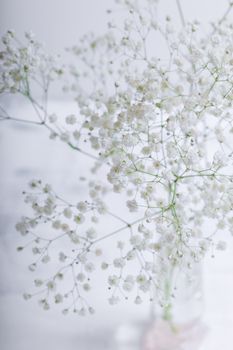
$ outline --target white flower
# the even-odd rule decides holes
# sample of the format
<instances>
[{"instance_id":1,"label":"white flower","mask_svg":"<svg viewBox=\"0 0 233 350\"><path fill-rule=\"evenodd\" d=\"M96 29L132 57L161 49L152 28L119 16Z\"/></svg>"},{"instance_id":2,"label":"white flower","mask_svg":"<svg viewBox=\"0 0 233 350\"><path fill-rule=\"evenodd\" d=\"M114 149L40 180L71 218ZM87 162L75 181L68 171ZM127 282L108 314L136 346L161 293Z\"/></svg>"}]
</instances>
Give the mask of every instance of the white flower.
<instances>
[{"instance_id":1,"label":"white flower","mask_svg":"<svg viewBox=\"0 0 233 350\"><path fill-rule=\"evenodd\" d=\"M223 143L225 138L223 131L220 127L216 127L215 129L215 133L218 141L221 143Z\"/></svg>"},{"instance_id":2,"label":"white flower","mask_svg":"<svg viewBox=\"0 0 233 350\"><path fill-rule=\"evenodd\" d=\"M101 265L101 267L104 271L105 270L110 266L105 262L104 261Z\"/></svg>"},{"instance_id":3,"label":"white flower","mask_svg":"<svg viewBox=\"0 0 233 350\"><path fill-rule=\"evenodd\" d=\"M145 270L148 271L153 271L154 267L154 263L152 262L146 261L145 264Z\"/></svg>"},{"instance_id":4,"label":"white flower","mask_svg":"<svg viewBox=\"0 0 233 350\"><path fill-rule=\"evenodd\" d=\"M83 306L79 311L79 315L81 316L85 316L86 314L86 310Z\"/></svg>"},{"instance_id":5,"label":"white flower","mask_svg":"<svg viewBox=\"0 0 233 350\"><path fill-rule=\"evenodd\" d=\"M111 296L113 297L109 298L109 303L110 305L114 305L118 304L120 300L119 297Z\"/></svg>"},{"instance_id":6,"label":"white flower","mask_svg":"<svg viewBox=\"0 0 233 350\"><path fill-rule=\"evenodd\" d=\"M133 290L134 286L134 281L131 281L126 279L123 284L122 286L125 291L130 292Z\"/></svg>"},{"instance_id":7,"label":"white flower","mask_svg":"<svg viewBox=\"0 0 233 350\"><path fill-rule=\"evenodd\" d=\"M123 268L126 264L125 260L122 258L118 258L114 259L113 263L116 268Z\"/></svg>"},{"instance_id":8,"label":"white flower","mask_svg":"<svg viewBox=\"0 0 233 350\"><path fill-rule=\"evenodd\" d=\"M43 285L43 281L39 279L35 279L34 282L36 287L39 287Z\"/></svg>"},{"instance_id":9,"label":"white flower","mask_svg":"<svg viewBox=\"0 0 233 350\"><path fill-rule=\"evenodd\" d=\"M93 223L98 223L99 221L98 217L94 216L93 217L92 215L91 220Z\"/></svg>"},{"instance_id":10,"label":"white flower","mask_svg":"<svg viewBox=\"0 0 233 350\"><path fill-rule=\"evenodd\" d=\"M138 210L138 206L136 200L128 200L127 203L126 202L128 209L129 207L130 212L136 212Z\"/></svg>"},{"instance_id":11,"label":"white flower","mask_svg":"<svg viewBox=\"0 0 233 350\"><path fill-rule=\"evenodd\" d=\"M86 292L90 291L91 287L90 284L86 283L83 284L83 288Z\"/></svg>"},{"instance_id":12,"label":"white flower","mask_svg":"<svg viewBox=\"0 0 233 350\"><path fill-rule=\"evenodd\" d=\"M79 273L77 276L77 280L80 282L83 282L84 281L86 277L83 273Z\"/></svg>"},{"instance_id":13,"label":"white flower","mask_svg":"<svg viewBox=\"0 0 233 350\"><path fill-rule=\"evenodd\" d=\"M55 123L56 122L58 118L56 114L52 114L51 116L50 114L48 118L50 123Z\"/></svg>"},{"instance_id":14,"label":"white flower","mask_svg":"<svg viewBox=\"0 0 233 350\"><path fill-rule=\"evenodd\" d=\"M80 243L80 239L78 235L73 231L71 231L68 233L71 240L74 244L79 244Z\"/></svg>"},{"instance_id":15,"label":"white flower","mask_svg":"<svg viewBox=\"0 0 233 350\"><path fill-rule=\"evenodd\" d=\"M62 223L61 225L61 229L65 232L66 232L70 231L70 226L66 223Z\"/></svg>"},{"instance_id":16,"label":"white flower","mask_svg":"<svg viewBox=\"0 0 233 350\"><path fill-rule=\"evenodd\" d=\"M213 164L216 166L221 167L225 166L227 162L227 158L225 154L226 153L220 152L222 151L217 151L214 155L213 160Z\"/></svg>"},{"instance_id":17,"label":"white flower","mask_svg":"<svg viewBox=\"0 0 233 350\"><path fill-rule=\"evenodd\" d=\"M60 252L59 255L59 259L61 262L65 262L67 258L67 256L62 252Z\"/></svg>"},{"instance_id":18,"label":"white flower","mask_svg":"<svg viewBox=\"0 0 233 350\"><path fill-rule=\"evenodd\" d=\"M66 123L72 125L76 123L77 121L76 116L71 114L72 115L68 115L65 120L66 120Z\"/></svg>"},{"instance_id":19,"label":"white flower","mask_svg":"<svg viewBox=\"0 0 233 350\"><path fill-rule=\"evenodd\" d=\"M64 275L60 272L58 272L55 276L57 279L62 280L63 280Z\"/></svg>"},{"instance_id":20,"label":"white flower","mask_svg":"<svg viewBox=\"0 0 233 350\"><path fill-rule=\"evenodd\" d=\"M75 130L73 133L73 136L75 140L79 140L81 135L79 131Z\"/></svg>"},{"instance_id":21,"label":"white flower","mask_svg":"<svg viewBox=\"0 0 233 350\"><path fill-rule=\"evenodd\" d=\"M128 252L127 255L127 259L128 261L133 260L136 258L136 252L133 250L132 250Z\"/></svg>"},{"instance_id":22,"label":"white flower","mask_svg":"<svg viewBox=\"0 0 233 350\"><path fill-rule=\"evenodd\" d=\"M110 277L109 275L108 282L110 286L117 286L119 282L119 277L115 275L111 275Z\"/></svg>"},{"instance_id":23,"label":"white flower","mask_svg":"<svg viewBox=\"0 0 233 350\"><path fill-rule=\"evenodd\" d=\"M37 266L36 263L31 263L33 264L30 264L28 268L29 268L30 271L34 272L35 271Z\"/></svg>"},{"instance_id":24,"label":"white flower","mask_svg":"<svg viewBox=\"0 0 233 350\"><path fill-rule=\"evenodd\" d=\"M48 263L50 260L50 256L48 255L47 255L43 256L44 257L40 260L44 263Z\"/></svg>"},{"instance_id":25,"label":"white flower","mask_svg":"<svg viewBox=\"0 0 233 350\"><path fill-rule=\"evenodd\" d=\"M24 221L17 223L15 227L16 227L16 230L20 232L22 235L26 235L28 232L28 224Z\"/></svg>"},{"instance_id":26,"label":"white flower","mask_svg":"<svg viewBox=\"0 0 233 350\"><path fill-rule=\"evenodd\" d=\"M134 246L141 245L139 244L143 241L142 240L141 236L137 235L133 235L135 236L131 236L130 241L130 243Z\"/></svg>"},{"instance_id":27,"label":"white flower","mask_svg":"<svg viewBox=\"0 0 233 350\"><path fill-rule=\"evenodd\" d=\"M102 255L102 250L99 248L98 247L95 251L95 255L98 257Z\"/></svg>"},{"instance_id":28,"label":"white flower","mask_svg":"<svg viewBox=\"0 0 233 350\"><path fill-rule=\"evenodd\" d=\"M82 224L85 220L84 214L83 216L80 212L80 214L75 216L74 219L74 221L78 224Z\"/></svg>"},{"instance_id":29,"label":"white flower","mask_svg":"<svg viewBox=\"0 0 233 350\"><path fill-rule=\"evenodd\" d=\"M69 140L70 136L68 132L62 132L60 135L60 139L65 142L69 142Z\"/></svg>"},{"instance_id":30,"label":"white flower","mask_svg":"<svg viewBox=\"0 0 233 350\"><path fill-rule=\"evenodd\" d=\"M95 270L94 264L90 262L86 263L84 267L86 272L91 273Z\"/></svg>"},{"instance_id":31,"label":"white flower","mask_svg":"<svg viewBox=\"0 0 233 350\"><path fill-rule=\"evenodd\" d=\"M24 292L23 297L26 301L27 300L31 299L32 295L31 297L31 294L25 293Z\"/></svg>"},{"instance_id":32,"label":"white flower","mask_svg":"<svg viewBox=\"0 0 233 350\"><path fill-rule=\"evenodd\" d=\"M96 238L97 236L97 234L94 228L92 228L94 227L90 228L86 231L86 235L88 239L92 239L92 240Z\"/></svg>"},{"instance_id":33,"label":"white flower","mask_svg":"<svg viewBox=\"0 0 233 350\"><path fill-rule=\"evenodd\" d=\"M117 244L117 248L121 250L123 249L125 244L124 243L123 241L118 241Z\"/></svg>"},{"instance_id":34,"label":"white flower","mask_svg":"<svg viewBox=\"0 0 233 350\"><path fill-rule=\"evenodd\" d=\"M150 281L146 281L148 282L141 284L139 288L140 288L140 291L141 289L144 293L149 292L151 285L150 286Z\"/></svg>"},{"instance_id":35,"label":"white flower","mask_svg":"<svg viewBox=\"0 0 233 350\"><path fill-rule=\"evenodd\" d=\"M88 310L91 315L93 315L95 313L95 309L93 307L89 307Z\"/></svg>"},{"instance_id":36,"label":"white flower","mask_svg":"<svg viewBox=\"0 0 233 350\"><path fill-rule=\"evenodd\" d=\"M50 309L50 307L48 303L49 302L45 302L43 305L43 309L46 311Z\"/></svg>"},{"instance_id":37,"label":"white flower","mask_svg":"<svg viewBox=\"0 0 233 350\"><path fill-rule=\"evenodd\" d=\"M139 274L136 279L137 283L140 285L144 285L147 281L147 279L145 275L143 274Z\"/></svg>"},{"instance_id":38,"label":"white flower","mask_svg":"<svg viewBox=\"0 0 233 350\"><path fill-rule=\"evenodd\" d=\"M86 212L87 210L87 204L84 202L79 202L77 205L77 209L81 212Z\"/></svg>"},{"instance_id":39,"label":"white flower","mask_svg":"<svg viewBox=\"0 0 233 350\"><path fill-rule=\"evenodd\" d=\"M140 296L138 296L135 298L135 302L134 300L135 304L137 304L138 305L142 303L142 300Z\"/></svg>"},{"instance_id":40,"label":"white flower","mask_svg":"<svg viewBox=\"0 0 233 350\"><path fill-rule=\"evenodd\" d=\"M70 208L65 208L67 209L64 209L63 213L66 218L71 218L72 216L72 212Z\"/></svg>"},{"instance_id":41,"label":"white flower","mask_svg":"<svg viewBox=\"0 0 233 350\"><path fill-rule=\"evenodd\" d=\"M33 254L35 254L36 255L41 253L41 249L37 247L33 247L32 250Z\"/></svg>"},{"instance_id":42,"label":"white flower","mask_svg":"<svg viewBox=\"0 0 233 350\"><path fill-rule=\"evenodd\" d=\"M52 189L52 188L50 184L46 184L43 188L44 193L50 193Z\"/></svg>"},{"instance_id":43,"label":"white flower","mask_svg":"<svg viewBox=\"0 0 233 350\"><path fill-rule=\"evenodd\" d=\"M63 301L63 296L59 293L57 294L56 294L54 298L55 298L55 303L62 303Z\"/></svg>"},{"instance_id":44,"label":"white flower","mask_svg":"<svg viewBox=\"0 0 233 350\"><path fill-rule=\"evenodd\" d=\"M52 281L47 282L47 284L46 284L48 289L53 291L53 289L54 291L56 287L56 283L55 282L51 280Z\"/></svg>"},{"instance_id":45,"label":"white flower","mask_svg":"<svg viewBox=\"0 0 233 350\"><path fill-rule=\"evenodd\" d=\"M52 224L53 228L58 229L62 228L61 227L61 222L59 220L55 220L55 222L54 220Z\"/></svg>"},{"instance_id":46,"label":"white flower","mask_svg":"<svg viewBox=\"0 0 233 350\"><path fill-rule=\"evenodd\" d=\"M226 250L227 246L226 242L224 241L219 241L217 244L216 248L219 250L223 251Z\"/></svg>"}]
</instances>

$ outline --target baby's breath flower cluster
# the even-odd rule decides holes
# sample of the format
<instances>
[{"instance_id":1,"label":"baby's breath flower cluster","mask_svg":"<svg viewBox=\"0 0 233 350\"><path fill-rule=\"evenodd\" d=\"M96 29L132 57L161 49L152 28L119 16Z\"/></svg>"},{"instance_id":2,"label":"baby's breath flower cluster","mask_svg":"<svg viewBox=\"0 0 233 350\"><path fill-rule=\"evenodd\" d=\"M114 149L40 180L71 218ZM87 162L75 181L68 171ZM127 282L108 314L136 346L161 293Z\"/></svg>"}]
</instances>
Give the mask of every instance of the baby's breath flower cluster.
<instances>
[{"instance_id":1,"label":"baby's breath flower cluster","mask_svg":"<svg viewBox=\"0 0 233 350\"><path fill-rule=\"evenodd\" d=\"M110 293L109 302L112 306L133 292L135 304L141 304L145 295L159 303L165 309L165 317L168 318L179 277L182 273L192 275L193 267L200 262L209 250L214 257L214 249L223 250L227 247L223 237L226 230L233 235L233 186L232 163L233 120L232 113L233 87L233 26L227 22L226 14L218 23L210 25L209 32L203 36L202 25L198 22L185 24L182 16L183 29L176 31L170 16L158 22L159 7L156 0L117 0L118 5L122 11L123 25L116 25L110 19L107 34L103 36L86 35L79 44L68 50L77 60L69 68L70 72L63 89L74 96L78 106L76 114L68 114L62 118L57 115L48 113L45 106L38 107L40 120L50 131L52 137L58 137L73 148L94 159L91 177L101 171L103 182L89 180L88 187L89 194L84 202L70 203L56 194L50 186L38 181L31 181L30 191L25 193L25 200L31 207L34 214L30 217L24 217L15 227L24 236L31 236L30 247L35 258L28 268L34 272L40 263L45 264L52 262L51 256L55 254L60 267L53 276L43 279L35 279L35 286L40 290L34 294L41 296L40 303L44 309L48 309L52 301L57 304L66 303L63 314L72 309L82 315L95 312L87 301L86 294L92 287L92 273L97 268L108 271L107 283ZM11 43L15 38L11 31L2 39L6 48L1 54L1 91L26 93L32 103L30 80L40 80L39 70L52 61L43 55L38 60L34 60L34 52L39 46L27 33L28 49L12 48ZM111 210L111 193L119 194L128 212L127 220ZM116 238L116 254L106 260L99 244L111 238ZM119 225L106 234L100 232L97 225L107 215L119 221ZM156 45L158 34L167 47L167 57L159 57ZM41 69L49 81L54 74L61 74L60 69ZM56 241L64 239L64 251L56 251ZM31 294L25 294L25 299L31 298ZM229 3L228 15L233 5ZM17 250L25 250L24 245ZM8 116L4 119L14 119Z\"/></svg>"},{"instance_id":2,"label":"baby's breath flower cluster","mask_svg":"<svg viewBox=\"0 0 233 350\"><path fill-rule=\"evenodd\" d=\"M26 95L30 95L30 84L32 81L42 87L42 89L46 91L51 81L52 81L62 74L62 69L54 57L45 53L40 43L35 40L33 34L29 32L25 33L25 42L21 43L13 31L9 30L2 38L2 42L4 46L4 50L0 52L1 67L0 84L0 92L20 93Z\"/></svg>"},{"instance_id":3,"label":"baby's breath flower cluster","mask_svg":"<svg viewBox=\"0 0 233 350\"><path fill-rule=\"evenodd\" d=\"M50 185L45 185L39 180L33 180L29 185L30 191L24 192L25 198L25 202L31 206L34 214L32 217L23 217L20 222L16 225L16 230L24 236L30 235L32 239L24 246L18 247L19 252L30 246L34 257L33 261L29 266L29 270L33 272L37 270L40 264L48 264L51 260L52 255L55 259L56 263L61 265L54 275L48 278L34 280L35 287L37 287L39 291L33 294L42 296L40 303L45 310L49 309L51 302L58 304L62 304L65 299L71 297L72 301L69 306L63 309L63 313L67 313L71 307L73 311L83 315L88 311L92 314L94 310L87 302L83 295L91 289L91 274L95 271L94 256L98 260L102 254L102 249L94 244L98 241L95 226L98 221L100 216L104 214L106 209L100 197L104 188L100 185L90 192L90 201L80 202L74 205L59 197L52 189ZM65 239L64 250L59 251L56 242ZM71 284L72 288L66 289L67 280ZM24 298L28 299L33 295L25 293ZM90 184L90 188L93 188L93 184ZM48 229L50 234L46 235Z\"/></svg>"}]
</instances>

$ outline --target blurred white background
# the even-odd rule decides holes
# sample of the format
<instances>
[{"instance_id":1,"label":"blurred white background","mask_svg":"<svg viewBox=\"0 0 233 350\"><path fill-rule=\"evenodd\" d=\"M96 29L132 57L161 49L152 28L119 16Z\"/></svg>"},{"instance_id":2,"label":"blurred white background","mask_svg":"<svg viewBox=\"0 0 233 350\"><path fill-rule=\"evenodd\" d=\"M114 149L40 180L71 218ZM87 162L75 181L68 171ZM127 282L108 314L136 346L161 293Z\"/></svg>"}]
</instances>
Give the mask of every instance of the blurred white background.
<instances>
[{"instance_id":1,"label":"blurred white background","mask_svg":"<svg viewBox=\"0 0 233 350\"><path fill-rule=\"evenodd\" d=\"M75 44L81 35L90 30L101 33L106 27L106 23L108 19L106 15L106 10L112 7L115 1L111 0L39 0L1 0L0 23L1 34L8 29L15 29L17 33L21 34L26 30L32 30L40 41L44 42L51 52L57 52L68 46ZM217 20L226 10L228 4L228 0L181 0L183 10L187 20L192 20L197 19L202 22ZM160 5L161 11L161 17L165 14L172 14L172 18L177 18L177 24L180 25L175 0L162 0Z\"/></svg>"},{"instance_id":2,"label":"blurred white background","mask_svg":"<svg viewBox=\"0 0 233 350\"><path fill-rule=\"evenodd\" d=\"M1 227L0 232L0 271L1 275L0 296L0 349L5 350L53 349L60 350L114 350L113 334L117 324L135 317L146 317L148 310L148 304L136 309L131 303L125 303L113 309L108 304L101 284L97 285L96 302L98 306L96 315L91 318L80 318L73 316L64 317L55 309L49 312L40 311L35 300L26 304L22 299L21 294L31 283L31 276L27 270L27 257L16 254L15 249L20 239L14 228L15 222L22 213L22 203L21 192L30 178L44 178L47 182L51 182L65 193L77 192L82 195L82 189L77 180L88 168L90 163L60 143L49 141L45 130L34 127L12 124L0 124L0 189L1 193L0 212ZM107 19L106 10L113 4L111 0L0 0L0 32L1 36L7 29L13 29L21 36L25 30L32 30L40 42L44 42L50 53L61 53L63 49L78 42L80 36L91 30L101 34L105 31ZM232 350L233 346L233 238L226 252L217 254L215 259L207 259L204 268L205 311L204 320L209 330L207 334L201 350ZM228 0L181 0L186 20L197 19L204 22L211 21L222 16L227 7ZM177 26L180 26L175 0L161 0L161 17L168 13L176 18ZM65 113L70 112L73 106L54 100L54 108ZM24 106L15 107L26 115L28 111Z\"/></svg>"}]
</instances>

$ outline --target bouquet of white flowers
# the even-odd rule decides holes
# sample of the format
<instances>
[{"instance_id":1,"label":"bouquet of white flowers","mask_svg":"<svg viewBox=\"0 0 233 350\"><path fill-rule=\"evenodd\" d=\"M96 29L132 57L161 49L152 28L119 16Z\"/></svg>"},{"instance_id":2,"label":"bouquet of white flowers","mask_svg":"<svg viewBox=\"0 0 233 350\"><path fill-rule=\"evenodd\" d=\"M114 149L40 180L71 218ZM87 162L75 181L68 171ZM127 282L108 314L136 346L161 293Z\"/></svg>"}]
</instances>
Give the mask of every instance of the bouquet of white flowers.
<instances>
[{"instance_id":1,"label":"bouquet of white flowers","mask_svg":"<svg viewBox=\"0 0 233 350\"><path fill-rule=\"evenodd\" d=\"M90 34L84 36L77 45L67 50L72 56L72 64L61 64L60 59L46 54L42 46L36 41L31 33L26 33L22 43L13 31L8 31L3 38L3 48L0 54L0 91L3 98L6 94L23 96L34 109L37 120L15 118L1 105L1 121L10 120L38 125L47 129L51 139L60 139L64 144L89 158L94 163L88 176L80 179L87 190L87 199L72 202L55 192L52 186L37 180L32 180L24 193L25 201L31 208L31 215L22 217L16 228L27 241L17 248L19 252L32 247L33 260L28 267L35 274L40 264L53 264L56 268L53 273L45 278L35 277L34 282L36 291L24 294L25 300L38 295L40 304L46 311L53 303L62 305L62 313L67 314L70 310L82 315L94 312L94 307L89 304L87 294L92 287L91 276L99 266L108 272L106 284L109 291L109 303L113 305L132 294L136 304L141 304L146 297L162 306L164 319L172 322L172 307L176 297L177 282L184 273L191 279L195 268L209 251L213 254L214 249L224 250L226 244L220 233L226 229L233 235L233 177L232 173L233 133L232 103L233 99L233 25L227 21L227 16L233 6L232 1L224 16L217 22L210 25L207 33L203 34L202 25L197 21L190 23L185 21L179 1L177 1L183 29L177 31L171 18L159 19L158 14L159 3L155 0L117 0L117 4L122 12L122 20L116 24L110 18L107 33L100 37ZM72 97L77 103L77 113L61 117L48 109L48 94L57 79L64 81L63 91ZM106 242L114 238L117 246L112 252L111 259L105 259ZM107 216L114 218L113 228L108 226L104 234L98 225ZM157 45L159 35L167 50L166 57L160 57L160 49ZM113 194L118 195L123 207L114 210ZM57 240L62 240L64 249L60 252L55 248ZM114 11L109 11L109 16L114 15Z\"/></svg>"}]
</instances>

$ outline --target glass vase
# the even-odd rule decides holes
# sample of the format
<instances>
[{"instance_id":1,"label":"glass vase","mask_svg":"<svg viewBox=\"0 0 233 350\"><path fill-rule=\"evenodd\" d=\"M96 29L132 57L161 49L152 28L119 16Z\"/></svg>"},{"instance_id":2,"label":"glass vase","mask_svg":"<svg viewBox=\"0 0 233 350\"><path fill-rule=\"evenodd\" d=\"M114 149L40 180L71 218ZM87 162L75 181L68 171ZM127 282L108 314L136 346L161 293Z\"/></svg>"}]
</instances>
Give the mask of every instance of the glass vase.
<instances>
[{"instance_id":1,"label":"glass vase","mask_svg":"<svg viewBox=\"0 0 233 350\"><path fill-rule=\"evenodd\" d=\"M204 309L204 305L202 275L202 264L196 263L192 268L187 271L178 272L175 270L166 272L162 277L160 281L161 285L161 290L163 294L163 303L159 304L155 297L155 303L151 307L151 314L146 321L125 325L118 329L116 336L117 342L116 350L199 350L206 331L206 328L202 322L202 317Z\"/></svg>"}]
</instances>

